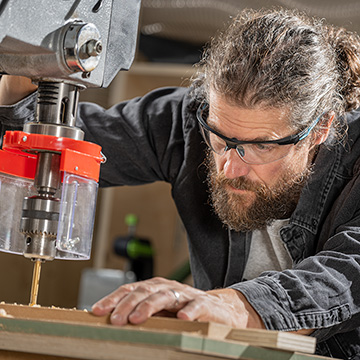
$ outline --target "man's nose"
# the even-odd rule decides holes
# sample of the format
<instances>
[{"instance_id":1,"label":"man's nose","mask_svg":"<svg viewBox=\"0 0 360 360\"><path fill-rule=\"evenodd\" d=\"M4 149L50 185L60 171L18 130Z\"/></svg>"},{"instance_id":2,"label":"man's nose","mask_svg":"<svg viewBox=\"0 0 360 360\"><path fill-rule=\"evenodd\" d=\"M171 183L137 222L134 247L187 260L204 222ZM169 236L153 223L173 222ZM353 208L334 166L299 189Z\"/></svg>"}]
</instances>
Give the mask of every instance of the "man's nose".
<instances>
[{"instance_id":1,"label":"man's nose","mask_svg":"<svg viewBox=\"0 0 360 360\"><path fill-rule=\"evenodd\" d=\"M230 149L222 156L226 156L225 161L223 168L224 174L227 178L232 179L248 175L251 169L251 165L248 164L243 161L238 154L235 149Z\"/></svg>"}]
</instances>

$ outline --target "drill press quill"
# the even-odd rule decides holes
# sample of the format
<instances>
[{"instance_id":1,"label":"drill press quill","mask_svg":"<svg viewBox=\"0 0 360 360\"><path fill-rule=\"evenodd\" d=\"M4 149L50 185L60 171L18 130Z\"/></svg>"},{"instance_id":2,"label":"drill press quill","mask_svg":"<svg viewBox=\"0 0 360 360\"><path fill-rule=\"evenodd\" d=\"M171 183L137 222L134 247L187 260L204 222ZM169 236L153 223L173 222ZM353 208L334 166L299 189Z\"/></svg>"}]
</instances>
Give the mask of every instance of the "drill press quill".
<instances>
[{"instance_id":1,"label":"drill press quill","mask_svg":"<svg viewBox=\"0 0 360 360\"><path fill-rule=\"evenodd\" d=\"M84 141L84 132L75 126L79 90L88 87L107 87L120 69L129 69L134 57L140 0L61 1L35 0L28 7L13 0L0 3L0 72L4 74L27 76L38 85L38 91L35 118L27 122L22 130L6 132L0 152L0 251L21 254L34 261L34 266L30 304L36 305L41 263L55 258L80 260L90 258L90 253L100 166L104 159L100 146Z\"/></svg>"}]
</instances>

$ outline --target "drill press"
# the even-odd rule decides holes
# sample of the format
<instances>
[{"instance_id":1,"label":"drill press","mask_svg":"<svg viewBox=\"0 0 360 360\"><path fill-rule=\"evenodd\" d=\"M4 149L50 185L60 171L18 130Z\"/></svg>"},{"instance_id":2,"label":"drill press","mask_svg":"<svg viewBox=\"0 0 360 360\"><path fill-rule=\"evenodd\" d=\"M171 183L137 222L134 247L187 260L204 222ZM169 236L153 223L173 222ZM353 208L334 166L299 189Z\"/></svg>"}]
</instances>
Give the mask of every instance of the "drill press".
<instances>
[{"instance_id":1,"label":"drill press","mask_svg":"<svg viewBox=\"0 0 360 360\"><path fill-rule=\"evenodd\" d=\"M16 0L9 0L0 4L0 72L4 74L28 76L38 85L35 118L27 122L21 131L7 131L3 139L3 145L0 151L0 250L23 255L34 261L34 266L30 304L36 305L41 263L55 258L80 260L90 258L91 243L100 165L105 159L99 146L85 141L83 131L75 126L79 90L89 87L107 87L120 69L129 69L134 57L140 0L64 1L60 3L46 0L35 0L28 6L20 6Z\"/></svg>"}]
</instances>

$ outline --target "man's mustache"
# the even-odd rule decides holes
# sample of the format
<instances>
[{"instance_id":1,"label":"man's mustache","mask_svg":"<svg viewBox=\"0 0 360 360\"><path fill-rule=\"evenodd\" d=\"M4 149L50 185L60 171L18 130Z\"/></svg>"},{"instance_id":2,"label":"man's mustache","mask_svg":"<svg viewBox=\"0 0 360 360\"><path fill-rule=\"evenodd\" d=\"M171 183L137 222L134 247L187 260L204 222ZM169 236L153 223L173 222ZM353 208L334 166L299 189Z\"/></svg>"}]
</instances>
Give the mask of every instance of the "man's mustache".
<instances>
[{"instance_id":1,"label":"man's mustache","mask_svg":"<svg viewBox=\"0 0 360 360\"><path fill-rule=\"evenodd\" d=\"M246 177L240 177L232 179L227 178L223 173L224 172L220 172L217 176L216 180L219 186L223 186L228 185L234 188L239 190L243 190L252 191L257 193L262 191L267 187L263 184L258 183L245 178Z\"/></svg>"}]
</instances>

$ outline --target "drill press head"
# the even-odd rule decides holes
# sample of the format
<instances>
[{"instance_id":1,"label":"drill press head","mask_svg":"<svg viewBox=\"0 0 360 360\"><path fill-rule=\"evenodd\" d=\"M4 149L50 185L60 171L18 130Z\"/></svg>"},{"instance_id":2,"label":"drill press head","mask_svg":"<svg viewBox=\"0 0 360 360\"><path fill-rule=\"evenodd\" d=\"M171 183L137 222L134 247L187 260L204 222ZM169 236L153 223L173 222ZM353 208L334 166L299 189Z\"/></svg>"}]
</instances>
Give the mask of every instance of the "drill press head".
<instances>
[{"instance_id":1,"label":"drill press head","mask_svg":"<svg viewBox=\"0 0 360 360\"><path fill-rule=\"evenodd\" d=\"M25 257L46 260L51 260L55 258L76 259L89 258L91 246L91 237L94 218L98 176L100 165L103 159L99 146L83 141L83 132L70 124L76 116L68 113L76 108L77 97L72 93L78 90L76 86L63 83L39 82L37 111L35 121L26 124L23 131L7 132L4 138L2 156L16 156L25 162L24 169L32 168L32 173L27 175L32 181L32 188L26 188L28 192L23 199L21 213L13 218L14 222L20 221L13 228L12 238L3 242L5 251L24 253ZM18 165L16 157L13 162L17 167L3 171L2 176L7 174L18 176L11 186L22 184L23 179L26 175ZM6 226L6 222L1 222L1 226ZM58 106L62 101L64 106ZM3 192L0 190L0 199Z\"/></svg>"},{"instance_id":2,"label":"drill press head","mask_svg":"<svg viewBox=\"0 0 360 360\"><path fill-rule=\"evenodd\" d=\"M22 131L7 131L3 140L3 148L0 152L0 250L20 254L32 259L51 260L55 258L72 259L89 259L100 165L104 160L100 146L83 141L84 135L75 125L79 89L90 87L107 87L120 69L129 69L134 58L140 0L100 0L96 2L78 1L58 3L46 0L32 2L30 7L20 6L16 0L9 0L0 7L0 72L5 74L27 76L39 85L35 119L27 123Z\"/></svg>"}]
</instances>

